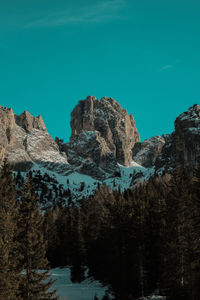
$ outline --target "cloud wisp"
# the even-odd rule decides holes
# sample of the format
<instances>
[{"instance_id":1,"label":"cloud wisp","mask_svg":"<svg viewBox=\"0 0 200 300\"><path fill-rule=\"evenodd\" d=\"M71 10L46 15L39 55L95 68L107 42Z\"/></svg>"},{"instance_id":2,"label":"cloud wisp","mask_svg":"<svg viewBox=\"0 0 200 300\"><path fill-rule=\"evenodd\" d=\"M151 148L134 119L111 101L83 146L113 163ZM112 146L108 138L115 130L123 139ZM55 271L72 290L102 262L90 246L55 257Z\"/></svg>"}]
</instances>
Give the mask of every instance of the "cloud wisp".
<instances>
[{"instance_id":1,"label":"cloud wisp","mask_svg":"<svg viewBox=\"0 0 200 300\"><path fill-rule=\"evenodd\" d=\"M166 65L163 65L165 66L161 67L159 71L162 72L173 68L174 66L170 64Z\"/></svg>"},{"instance_id":2,"label":"cloud wisp","mask_svg":"<svg viewBox=\"0 0 200 300\"><path fill-rule=\"evenodd\" d=\"M77 10L73 11L65 10L59 12L46 15L42 16L39 18L29 23L26 27L56 27L71 24L97 23L109 21L116 19L121 19L125 18L120 14L120 9L122 9L125 5L126 0L106 0L96 3L95 5L89 6L80 7L78 11Z\"/></svg>"}]
</instances>

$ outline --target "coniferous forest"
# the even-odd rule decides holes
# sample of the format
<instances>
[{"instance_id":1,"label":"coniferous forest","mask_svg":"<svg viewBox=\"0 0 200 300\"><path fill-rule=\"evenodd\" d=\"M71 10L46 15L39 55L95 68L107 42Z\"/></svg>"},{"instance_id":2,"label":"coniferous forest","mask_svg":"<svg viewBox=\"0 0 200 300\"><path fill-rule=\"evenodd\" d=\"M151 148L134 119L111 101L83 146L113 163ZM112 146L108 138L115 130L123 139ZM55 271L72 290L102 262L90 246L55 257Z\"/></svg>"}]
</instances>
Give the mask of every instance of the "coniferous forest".
<instances>
[{"instance_id":1,"label":"coniferous forest","mask_svg":"<svg viewBox=\"0 0 200 300\"><path fill-rule=\"evenodd\" d=\"M48 291L54 282L49 278L49 267L69 266L71 271L71 278L73 282L81 282L84 278L86 268L88 272L88 276L98 280L109 289L115 300L137 299L150 294L159 289L159 295L164 295L170 300L184 299L189 300L200 300L200 175L200 166L192 177L187 173L186 168L175 168L174 173L152 178L148 182L139 184L134 190L118 191L111 191L107 186L99 186L95 195L83 199L76 202L59 203L41 210L41 204L37 196L34 192L35 186L30 173L20 189L16 187L16 179L20 182L19 175L13 176L8 164L5 163L0 173L0 299L58 299L56 291ZM103 299L109 299L109 295L105 295ZM40 268L46 272L37 272Z\"/></svg>"}]
</instances>

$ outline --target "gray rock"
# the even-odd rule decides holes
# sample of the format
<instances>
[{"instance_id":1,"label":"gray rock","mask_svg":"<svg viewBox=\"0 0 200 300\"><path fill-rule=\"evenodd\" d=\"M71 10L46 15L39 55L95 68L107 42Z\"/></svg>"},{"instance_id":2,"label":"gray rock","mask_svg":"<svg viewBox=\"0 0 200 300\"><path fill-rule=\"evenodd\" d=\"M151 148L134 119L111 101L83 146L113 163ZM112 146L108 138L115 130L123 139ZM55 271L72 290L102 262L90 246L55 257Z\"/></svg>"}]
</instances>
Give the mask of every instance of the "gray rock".
<instances>
[{"instance_id":1,"label":"gray rock","mask_svg":"<svg viewBox=\"0 0 200 300\"><path fill-rule=\"evenodd\" d=\"M132 158L132 149L136 142L139 142L140 138L136 128L135 123L133 116L128 114L126 110L121 107L119 103L115 100L111 98L103 97L100 101L92 96L88 96L85 100L79 101L78 105L74 109L71 114L71 124L72 134L71 139L78 135L82 132L87 131L98 131L110 150L113 154L117 162L121 164L127 166L131 164Z\"/></svg>"},{"instance_id":2,"label":"gray rock","mask_svg":"<svg viewBox=\"0 0 200 300\"><path fill-rule=\"evenodd\" d=\"M195 104L186 111L176 118L175 123L175 130L167 140L163 148L161 153L158 157L155 163L157 173L158 172L166 171L164 172L172 171L175 165L180 166L185 165L192 174L200 159L200 106Z\"/></svg>"},{"instance_id":3,"label":"gray rock","mask_svg":"<svg viewBox=\"0 0 200 300\"><path fill-rule=\"evenodd\" d=\"M165 136L164 135L162 136L155 136L149 139L147 139L143 142L139 142L135 144L132 150L133 158L134 161L146 168L150 168L150 167L154 166L155 162L157 158L161 152L166 140Z\"/></svg>"},{"instance_id":4,"label":"gray rock","mask_svg":"<svg viewBox=\"0 0 200 300\"><path fill-rule=\"evenodd\" d=\"M83 173L91 176L97 179L103 180L109 177L114 177L118 173L120 173L118 164L115 159L113 154L108 147L106 141L101 136L98 131L84 131L79 134L72 136L70 142L66 146L67 155L69 163L74 166L77 172Z\"/></svg>"},{"instance_id":5,"label":"gray rock","mask_svg":"<svg viewBox=\"0 0 200 300\"><path fill-rule=\"evenodd\" d=\"M73 170L67 161L66 153L60 153L58 145L56 143L48 133L41 117L33 117L30 113L26 111L22 114L20 116L14 115L13 110L2 107L0 107L0 162L2 162L6 156L10 163L16 171L23 171L25 172L30 170L34 163L37 163L51 170L65 173Z\"/></svg>"}]
</instances>

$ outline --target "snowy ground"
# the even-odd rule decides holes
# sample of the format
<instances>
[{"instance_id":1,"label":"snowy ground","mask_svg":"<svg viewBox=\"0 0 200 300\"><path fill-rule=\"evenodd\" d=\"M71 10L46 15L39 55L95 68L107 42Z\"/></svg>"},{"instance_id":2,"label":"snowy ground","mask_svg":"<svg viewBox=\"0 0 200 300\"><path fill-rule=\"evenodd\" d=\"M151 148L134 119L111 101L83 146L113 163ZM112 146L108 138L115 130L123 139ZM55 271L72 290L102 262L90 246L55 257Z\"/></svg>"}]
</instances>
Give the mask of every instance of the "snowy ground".
<instances>
[{"instance_id":1,"label":"snowy ground","mask_svg":"<svg viewBox=\"0 0 200 300\"><path fill-rule=\"evenodd\" d=\"M101 300L106 290L106 288L102 287L100 283L97 281L86 280L79 284L75 283L72 283L70 279L70 272L69 268L56 268L51 270L52 278L57 280L56 281L52 289L58 288L58 294L60 295L61 299L62 300L94 300L95 293L97 295L100 300ZM140 300L166 300L166 298L158 295L158 291L156 291L155 294L148 297L137 299Z\"/></svg>"},{"instance_id":2,"label":"snowy ground","mask_svg":"<svg viewBox=\"0 0 200 300\"><path fill-rule=\"evenodd\" d=\"M58 289L58 294L60 295L61 299L62 300L93 300L96 293L99 299L103 299L102 298L106 289L102 287L100 283L97 281L86 280L79 284L77 283L72 283L70 279L70 270L67 268L57 268L51 270L52 278L57 280L56 281L53 287Z\"/></svg>"}]
</instances>

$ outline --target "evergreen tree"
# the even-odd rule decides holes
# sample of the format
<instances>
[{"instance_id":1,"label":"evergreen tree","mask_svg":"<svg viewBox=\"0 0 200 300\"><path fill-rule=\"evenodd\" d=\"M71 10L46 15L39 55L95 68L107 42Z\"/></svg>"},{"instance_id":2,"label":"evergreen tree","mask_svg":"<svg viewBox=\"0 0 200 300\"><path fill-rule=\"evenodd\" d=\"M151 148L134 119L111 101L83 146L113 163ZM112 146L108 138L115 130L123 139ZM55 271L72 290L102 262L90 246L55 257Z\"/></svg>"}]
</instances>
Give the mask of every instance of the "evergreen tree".
<instances>
[{"instance_id":1,"label":"evergreen tree","mask_svg":"<svg viewBox=\"0 0 200 300\"><path fill-rule=\"evenodd\" d=\"M192 245L191 266L190 290L190 292L189 290L191 300L196 300L200 298L200 284L199 286L200 278L200 243L199 239L200 235L200 163L199 163L194 175L194 176L191 182L190 188L192 192L192 207L191 207L193 211L191 236L192 240Z\"/></svg>"},{"instance_id":2,"label":"evergreen tree","mask_svg":"<svg viewBox=\"0 0 200 300\"><path fill-rule=\"evenodd\" d=\"M59 299L56 295L56 291L48 292L49 288L53 285L54 281L51 278L48 282L47 280L50 276L48 269L48 263L45 257L46 251L46 244L44 241L42 229L43 221L43 217L38 206L36 196L32 191L32 185L31 187L30 176L23 188L23 195L20 201L19 217L18 220L19 234L18 238L20 243L20 250L23 256L20 262L23 267L23 273L21 276L20 289L19 293L22 298L27 300L44 299ZM42 269L46 271L40 271L39 269Z\"/></svg>"},{"instance_id":3,"label":"evergreen tree","mask_svg":"<svg viewBox=\"0 0 200 300\"><path fill-rule=\"evenodd\" d=\"M48 261L50 261L51 267L54 267L62 265L63 257L64 257L63 252L61 256L59 251L58 253L58 249L61 248L60 241L58 233L57 226L56 222L58 217L58 209L57 205L56 207L53 211L49 209L46 210L44 217L44 222L43 226L44 234L44 238L47 243L47 249L46 253ZM61 222L59 219L59 223Z\"/></svg>"},{"instance_id":4,"label":"evergreen tree","mask_svg":"<svg viewBox=\"0 0 200 300\"><path fill-rule=\"evenodd\" d=\"M85 270L85 245L83 236L83 232L82 225L83 227L80 209L81 208L77 207L74 209L74 213L71 234L71 244L70 248L71 250L69 256L70 256L71 268L71 278L72 282L80 282L84 280L85 278L85 274L84 276Z\"/></svg>"},{"instance_id":5,"label":"evergreen tree","mask_svg":"<svg viewBox=\"0 0 200 300\"><path fill-rule=\"evenodd\" d=\"M0 299L9 300L17 299L18 280L20 269L18 265L17 246L15 239L15 233L16 208L16 192L12 175L12 173L8 164L6 160L0 172Z\"/></svg>"},{"instance_id":6,"label":"evergreen tree","mask_svg":"<svg viewBox=\"0 0 200 300\"><path fill-rule=\"evenodd\" d=\"M189 178L185 168L182 169L176 168L169 185L170 191L167 201L167 224L166 247L165 251L166 255L165 276L166 292L169 299L190 299L189 290L191 275L191 258L193 250L192 232L193 230L193 212L191 192L189 188L190 178Z\"/></svg>"},{"instance_id":7,"label":"evergreen tree","mask_svg":"<svg viewBox=\"0 0 200 300\"><path fill-rule=\"evenodd\" d=\"M148 233L147 226L148 206L148 202L146 196L144 192L144 186L141 185L136 188L134 192L133 205L132 231L135 236L134 240L135 248L135 259L134 257L135 268L136 269L132 271L135 273L136 283L135 291L138 289L138 296L146 296L148 292L148 275L147 258L149 258L148 252L149 250L147 246Z\"/></svg>"},{"instance_id":8,"label":"evergreen tree","mask_svg":"<svg viewBox=\"0 0 200 300\"><path fill-rule=\"evenodd\" d=\"M165 257L164 249L163 245L165 244L166 218L166 185L165 178L155 178L149 180L144 190L145 198L148 199L148 205L147 228L146 241L145 241L148 252L148 278L149 292L151 293L162 286L162 271L164 267Z\"/></svg>"},{"instance_id":9,"label":"evergreen tree","mask_svg":"<svg viewBox=\"0 0 200 300\"><path fill-rule=\"evenodd\" d=\"M107 292L106 292L102 299L103 300L110 300L110 298Z\"/></svg>"}]
</instances>

